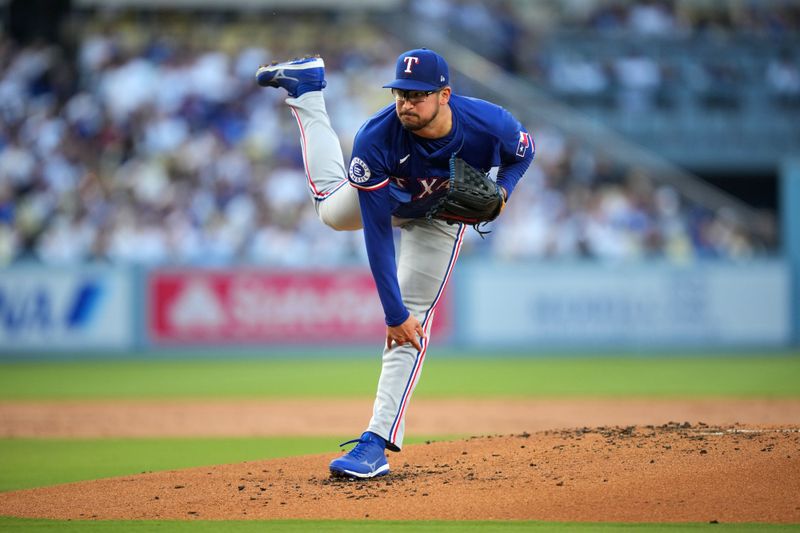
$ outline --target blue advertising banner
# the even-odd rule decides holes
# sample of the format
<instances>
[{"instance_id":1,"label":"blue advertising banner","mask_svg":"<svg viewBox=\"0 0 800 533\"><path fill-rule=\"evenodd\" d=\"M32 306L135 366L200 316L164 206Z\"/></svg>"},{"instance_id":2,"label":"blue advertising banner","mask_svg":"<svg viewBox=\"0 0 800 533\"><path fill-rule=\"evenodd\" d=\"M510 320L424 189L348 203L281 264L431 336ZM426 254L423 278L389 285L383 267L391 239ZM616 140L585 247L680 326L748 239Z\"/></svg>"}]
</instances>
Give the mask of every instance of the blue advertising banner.
<instances>
[{"instance_id":1,"label":"blue advertising banner","mask_svg":"<svg viewBox=\"0 0 800 533\"><path fill-rule=\"evenodd\" d=\"M67 349L100 348L126 349L132 346L134 338L134 323L132 297L133 280L129 271L117 268L89 267L70 269L57 269L32 266L3 269L0 278L0 351L5 352L29 349L56 351Z\"/></svg>"}]
</instances>

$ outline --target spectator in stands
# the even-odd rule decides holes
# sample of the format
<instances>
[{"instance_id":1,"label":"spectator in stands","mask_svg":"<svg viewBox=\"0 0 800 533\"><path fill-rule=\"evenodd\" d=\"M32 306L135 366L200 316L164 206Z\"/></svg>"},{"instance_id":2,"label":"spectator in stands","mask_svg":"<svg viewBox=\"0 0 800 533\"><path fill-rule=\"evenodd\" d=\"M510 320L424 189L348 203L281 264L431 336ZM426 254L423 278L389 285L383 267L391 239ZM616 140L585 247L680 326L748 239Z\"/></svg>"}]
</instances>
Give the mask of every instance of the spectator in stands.
<instances>
[{"instance_id":1,"label":"spectator in stands","mask_svg":"<svg viewBox=\"0 0 800 533\"><path fill-rule=\"evenodd\" d=\"M621 109L628 111L644 111L654 107L661 83L661 72L658 64L635 48L631 48L613 62L613 69L618 89L618 104Z\"/></svg>"},{"instance_id":2,"label":"spectator in stands","mask_svg":"<svg viewBox=\"0 0 800 533\"><path fill-rule=\"evenodd\" d=\"M549 76L549 83L565 101L575 104L599 104L605 101L610 85L607 74L601 63L576 54L567 52L552 58Z\"/></svg>"},{"instance_id":3,"label":"spectator in stands","mask_svg":"<svg viewBox=\"0 0 800 533\"><path fill-rule=\"evenodd\" d=\"M627 22L629 28L635 33L647 36L665 36L672 35L676 28L676 21L669 2L657 0L647 0L633 3L629 8Z\"/></svg>"},{"instance_id":4,"label":"spectator in stands","mask_svg":"<svg viewBox=\"0 0 800 533\"><path fill-rule=\"evenodd\" d=\"M766 69L766 80L773 98L780 105L788 107L795 107L800 106L800 68L797 61L794 57L791 50L787 49L783 49L778 56L770 59Z\"/></svg>"}]
</instances>

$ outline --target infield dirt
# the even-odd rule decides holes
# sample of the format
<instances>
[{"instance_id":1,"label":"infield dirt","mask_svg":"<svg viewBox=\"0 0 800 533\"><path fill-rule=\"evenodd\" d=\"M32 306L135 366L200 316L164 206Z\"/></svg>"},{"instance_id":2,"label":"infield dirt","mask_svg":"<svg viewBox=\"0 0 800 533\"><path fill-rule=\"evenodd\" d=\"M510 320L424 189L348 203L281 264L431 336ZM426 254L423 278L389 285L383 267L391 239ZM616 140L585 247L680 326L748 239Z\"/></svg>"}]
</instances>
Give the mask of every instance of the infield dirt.
<instances>
[{"instance_id":1,"label":"infield dirt","mask_svg":"<svg viewBox=\"0 0 800 533\"><path fill-rule=\"evenodd\" d=\"M737 522L800 523L800 436L796 400L779 404L784 408L781 425L678 422L514 433L406 446L400 454L390 454L391 475L370 481L339 481L330 479L325 468L336 453L160 472L11 492L0 493L0 515L62 519L388 519L397 520L420 519L660 522ZM8 422L8 405L2 405L0 421ZM468 412L461 419L465 426L471 422ZM775 411L775 403L761 406Z\"/></svg>"}]
</instances>

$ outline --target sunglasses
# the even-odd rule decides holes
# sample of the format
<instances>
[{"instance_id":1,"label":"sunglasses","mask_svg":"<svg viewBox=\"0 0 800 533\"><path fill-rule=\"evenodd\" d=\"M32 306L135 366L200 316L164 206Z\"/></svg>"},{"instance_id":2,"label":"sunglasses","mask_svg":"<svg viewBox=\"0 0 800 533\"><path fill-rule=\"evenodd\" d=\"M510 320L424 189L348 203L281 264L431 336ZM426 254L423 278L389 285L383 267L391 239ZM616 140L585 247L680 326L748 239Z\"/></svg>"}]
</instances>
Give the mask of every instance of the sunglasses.
<instances>
[{"instance_id":1,"label":"sunglasses","mask_svg":"<svg viewBox=\"0 0 800 533\"><path fill-rule=\"evenodd\" d=\"M425 91L413 90L392 89L391 92L397 102L408 102L414 105L419 104L432 94L440 92L440 90Z\"/></svg>"}]
</instances>

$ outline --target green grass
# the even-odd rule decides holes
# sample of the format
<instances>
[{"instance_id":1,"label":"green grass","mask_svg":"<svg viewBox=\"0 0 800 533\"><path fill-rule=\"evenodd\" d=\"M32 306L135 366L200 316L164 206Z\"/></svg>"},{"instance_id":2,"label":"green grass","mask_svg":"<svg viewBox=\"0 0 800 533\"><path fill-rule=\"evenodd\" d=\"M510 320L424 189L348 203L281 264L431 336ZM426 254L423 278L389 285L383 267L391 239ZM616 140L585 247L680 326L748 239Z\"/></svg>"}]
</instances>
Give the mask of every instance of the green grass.
<instances>
[{"instance_id":1,"label":"green grass","mask_svg":"<svg viewBox=\"0 0 800 533\"><path fill-rule=\"evenodd\" d=\"M335 451L338 443L334 438L228 438L154 439L0 439L0 491L37 487L82 480L136 474L146 471L156 471L290 456Z\"/></svg>"},{"instance_id":2,"label":"green grass","mask_svg":"<svg viewBox=\"0 0 800 533\"><path fill-rule=\"evenodd\" d=\"M80 521L60 521L0 518L0 531L29 532L108 532L121 533L155 531L166 533L181 532L229 532L238 533L261 532L294 532L301 533L310 532L333 533L380 531L415 533L453 532L508 533L528 531L539 532L551 531L592 533L631 532L651 533L689 531L724 531L728 533L738 533L768 531L772 533L800 531L800 526L789 525L741 524L614 524L610 523L588 524L520 521L514 522L464 521L315 521L296 520L290 521L105 521L100 522Z\"/></svg>"},{"instance_id":3,"label":"green grass","mask_svg":"<svg viewBox=\"0 0 800 533\"><path fill-rule=\"evenodd\" d=\"M24 489L92 479L138 474L147 471L157 471L312 454L337 452L339 443L351 437L327 437L192 438L85 439L0 439L0 491ZM417 436L406 440L410 443L423 442L426 438ZM327 468L327 464L320 464L321 472Z\"/></svg>"},{"instance_id":4,"label":"green grass","mask_svg":"<svg viewBox=\"0 0 800 533\"><path fill-rule=\"evenodd\" d=\"M513 357L501 354L488 358L431 353L425 364L424 376L416 393L417 397L441 397L464 396L478 397L591 396L622 397L628 396L691 397L727 396L748 397L800 397L800 353L769 355L637 357ZM373 397L380 368L380 358L327 359L303 356L295 359L171 359L0 363L0 400L147 398L206 398Z\"/></svg>"}]
</instances>

